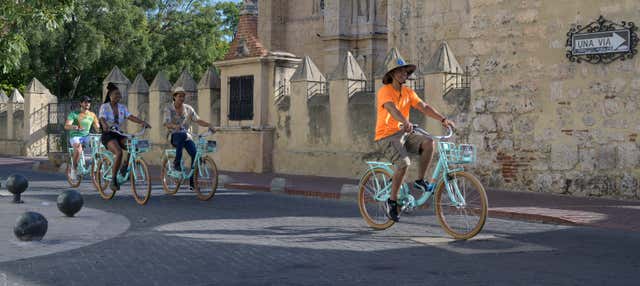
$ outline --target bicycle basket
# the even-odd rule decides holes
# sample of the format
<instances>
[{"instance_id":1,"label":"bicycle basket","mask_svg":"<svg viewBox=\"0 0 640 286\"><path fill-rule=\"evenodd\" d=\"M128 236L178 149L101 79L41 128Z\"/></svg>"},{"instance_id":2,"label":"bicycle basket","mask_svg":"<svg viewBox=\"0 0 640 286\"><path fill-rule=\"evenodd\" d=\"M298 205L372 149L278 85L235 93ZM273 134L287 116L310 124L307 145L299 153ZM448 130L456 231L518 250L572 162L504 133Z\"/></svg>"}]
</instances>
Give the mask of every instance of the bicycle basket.
<instances>
[{"instance_id":1,"label":"bicycle basket","mask_svg":"<svg viewBox=\"0 0 640 286\"><path fill-rule=\"evenodd\" d=\"M208 139L207 144L206 152L215 152L217 147L217 142L213 140L209 140Z\"/></svg>"},{"instance_id":2,"label":"bicycle basket","mask_svg":"<svg viewBox=\"0 0 640 286\"><path fill-rule=\"evenodd\" d=\"M448 163L453 164L470 164L476 162L476 151L474 146L470 144L462 144L456 145L455 143L445 142L439 142L439 150L440 156L446 159Z\"/></svg>"},{"instance_id":3,"label":"bicycle basket","mask_svg":"<svg viewBox=\"0 0 640 286\"><path fill-rule=\"evenodd\" d=\"M136 144L136 149L138 153L141 153L149 151L150 147L151 147L150 144L149 140L138 140Z\"/></svg>"}]
</instances>

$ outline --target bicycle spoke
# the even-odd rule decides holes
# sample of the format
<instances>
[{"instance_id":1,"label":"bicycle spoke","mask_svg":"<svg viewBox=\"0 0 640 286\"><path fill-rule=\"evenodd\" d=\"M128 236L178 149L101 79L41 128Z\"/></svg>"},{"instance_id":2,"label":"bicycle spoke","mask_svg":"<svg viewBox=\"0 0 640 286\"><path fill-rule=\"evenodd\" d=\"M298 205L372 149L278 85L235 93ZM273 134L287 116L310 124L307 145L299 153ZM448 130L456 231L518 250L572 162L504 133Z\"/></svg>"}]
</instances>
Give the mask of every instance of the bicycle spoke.
<instances>
[{"instance_id":1,"label":"bicycle spoke","mask_svg":"<svg viewBox=\"0 0 640 286\"><path fill-rule=\"evenodd\" d=\"M476 234L483 227L487 212L486 198L483 188L476 179L472 180L473 176L461 172L461 176L452 176L449 182L450 188L440 188L436 196L436 204L440 221L447 232L456 238L468 239ZM453 199L459 202L450 201Z\"/></svg>"}]
</instances>

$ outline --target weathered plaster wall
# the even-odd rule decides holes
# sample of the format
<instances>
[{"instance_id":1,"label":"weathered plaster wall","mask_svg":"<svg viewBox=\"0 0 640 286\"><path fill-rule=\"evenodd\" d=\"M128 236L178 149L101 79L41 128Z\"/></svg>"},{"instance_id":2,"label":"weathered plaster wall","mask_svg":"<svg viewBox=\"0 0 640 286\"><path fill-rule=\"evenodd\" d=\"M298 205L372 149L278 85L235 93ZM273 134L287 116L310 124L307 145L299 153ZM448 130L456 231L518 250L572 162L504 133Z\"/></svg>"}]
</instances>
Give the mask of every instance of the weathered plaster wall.
<instances>
[{"instance_id":1,"label":"weathered plaster wall","mask_svg":"<svg viewBox=\"0 0 640 286\"><path fill-rule=\"evenodd\" d=\"M597 19L599 15L614 21L639 21L640 2L631 0L599 1L595 0L573 1L534 0L528 1L486 0L459 0L425 1L401 0L389 6L389 45L396 47L413 62L423 65L443 40L447 41L462 64L469 66L473 77L471 93L471 113L458 115L458 119L467 123L462 127L469 130L468 140L480 146L479 162L475 170L488 185L512 189L564 193L582 196L604 196L630 198L638 198L639 152L636 139L640 126L638 113L640 84L640 58L603 65L570 63L565 57L566 34L575 23L585 25Z\"/></svg>"}]
</instances>

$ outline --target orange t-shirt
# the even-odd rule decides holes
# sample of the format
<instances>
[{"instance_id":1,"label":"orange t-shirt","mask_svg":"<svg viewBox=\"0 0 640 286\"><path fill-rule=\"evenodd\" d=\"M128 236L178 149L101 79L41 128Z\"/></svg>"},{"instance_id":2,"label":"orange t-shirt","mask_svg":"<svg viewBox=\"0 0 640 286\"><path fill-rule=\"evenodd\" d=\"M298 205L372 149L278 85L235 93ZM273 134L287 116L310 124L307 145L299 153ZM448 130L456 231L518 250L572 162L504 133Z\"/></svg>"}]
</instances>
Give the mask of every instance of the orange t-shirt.
<instances>
[{"instance_id":1,"label":"orange t-shirt","mask_svg":"<svg viewBox=\"0 0 640 286\"><path fill-rule=\"evenodd\" d=\"M377 117L375 137L375 141L379 140L392 135L401 130L399 123L383 106L386 102L392 102L405 118L409 119L410 107L415 107L423 101L418 96L411 88L402 85L401 92L399 92L393 88L392 84L386 84L378 91L376 107L377 111Z\"/></svg>"}]
</instances>

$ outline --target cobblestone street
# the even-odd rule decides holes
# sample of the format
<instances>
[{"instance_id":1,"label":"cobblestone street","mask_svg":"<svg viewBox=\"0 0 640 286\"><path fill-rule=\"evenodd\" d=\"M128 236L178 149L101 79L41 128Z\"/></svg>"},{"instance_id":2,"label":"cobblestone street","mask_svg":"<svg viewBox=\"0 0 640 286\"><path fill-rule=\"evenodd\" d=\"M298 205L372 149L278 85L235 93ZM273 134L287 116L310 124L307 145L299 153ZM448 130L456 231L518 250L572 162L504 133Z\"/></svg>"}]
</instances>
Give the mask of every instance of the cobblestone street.
<instances>
[{"instance_id":1,"label":"cobblestone street","mask_svg":"<svg viewBox=\"0 0 640 286\"><path fill-rule=\"evenodd\" d=\"M423 285L427 284L466 285L633 285L637 283L640 255L637 245L640 234L636 232L542 224L489 218L484 230L476 239L465 242L451 242L438 225L431 208L402 218L400 223L385 231L371 231L361 219L356 203L234 190L222 190L209 202L198 201L193 194L185 191L174 197L163 196L158 186L154 186L154 196L147 206L137 206L125 188L111 201L103 201L85 182L83 189L85 207L73 220L80 224L88 216L99 214L113 218L112 225L122 224L121 216L129 223L128 229L115 237L96 235L89 237L90 243L73 248L61 248L45 255L0 260L0 285L365 285ZM65 183L58 174L41 174L52 188L33 187L24 197L25 206L35 204L55 209L56 185L63 189ZM52 223L62 214L51 212L49 233L40 244L52 246L65 243ZM12 218L3 218L2 237L13 242L0 244L3 248L29 247L16 241L11 232ZM3 211L8 210L10 197L2 197ZM11 249L0 249L4 256ZM73 239L73 233L66 233L68 239Z\"/></svg>"}]
</instances>

